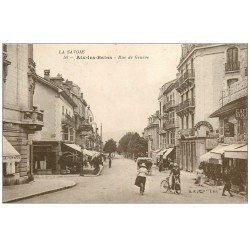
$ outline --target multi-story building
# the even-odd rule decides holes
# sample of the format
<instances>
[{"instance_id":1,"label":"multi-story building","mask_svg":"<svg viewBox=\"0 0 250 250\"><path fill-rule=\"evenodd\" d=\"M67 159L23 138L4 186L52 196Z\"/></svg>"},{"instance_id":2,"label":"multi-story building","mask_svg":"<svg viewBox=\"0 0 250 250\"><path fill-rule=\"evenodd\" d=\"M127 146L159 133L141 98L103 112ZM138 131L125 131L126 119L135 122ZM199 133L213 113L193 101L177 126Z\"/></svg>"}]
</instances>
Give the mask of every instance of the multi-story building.
<instances>
[{"instance_id":1,"label":"multi-story building","mask_svg":"<svg viewBox=\"0 0 250 250\"><path fill-rule=\"evenodd\" d=\"M176 80L172 81L167 83L161 88L159 101L160 107L160 147L164 149L170 149L165 151L167 152L162 151L163 157L164 158L168 157L173 161L179 164L180 160L180 154L178 137L179 127L179 119L176 113L176 106L178 106L179 98L179 94L176 90Z\"/></svg>"},{"instance_id":2,"label":"multi-story building","mask_svg":"<svg viewBox=\"0 0 250 250\"><path fill-rule=\"evenodd\" d=\"M159 149L159 118L158 120L159 111L155 111L157 112L149 117L148 118L148 124L146 128L144 130L144 134L143 132L144 137L148 142L148 157L153 157L153 152Z\"/></svg>"},{"instance_id":3,"label":"multi-story building","mask_svg":"<svg viewBox=\"0 0 250 250\"><path fill-rule=\"evenodd\" d=\"M247 137L247 115L248 111L247 102L247 94L248 96L247 87L248 79L247 64L248 66L247 57L247 44L233 44L231 45L227 45L226 50L224 77L223 85L221 91L221 97L219 100L219 108L210 115L210 118L219 119L219 142L224 143L225 149L223 163L231 168L233 175L232 183L238 191L245 191L247 187Z\"/></svg>"},{"instance_id":4,"label":"multi-story building","mask_svg":"<svg viewBox=\"0 0 250 250\"><path fill-rule=\"evenodd\" d=\"M194 171L200 163L200 156L204 154L215 147L218 143L220 123L218 118L210 118L211 113L220 108L219 100L225 95L223 91L223 86L228 85L233 86L236 77L234 71L244 71L245 69L241 61L245 56L239 56L244 49L245 51L245 45L217 44L184 44L182 47L182 54L178 67L178 76L176 89L180 94L180 102L176 112L180 118L179 127L180 125L180 134L179 134L181 154L181 167L185 170L190 171ZM237 52L233 48L237 47Z\"/></svg>"},{"instance_id":5,"label":"multi-story building","mask_svg":"<svg viewBox=\"0 0 250 250\"><path fill-rule=\"evenodd\" d=\"M61 167L58 161L64 152L71 151L74 153L81 152L81 147L75 144L75 125L74 110L77 106L69 94L62 87L64 80L61 75L54 77L50 77L50 70L44 70L44 77L37 76L36 81L37 81L36 90L34 96L34 103L44 111L44 130L40 131L36 133L33 142L33 152L34 172L38 174L61 174Z\"/></svg>"},{"instance_id":6,"label":"multi-story building","mask_svg":"<svg viewBox=\"0 0 250 250\"><path fill-rule=\"evenodd\" d=\"M32 140L32 136L36 131L40 131L44 125L43 120L43 112L33 105L33 97L36 84L36 65L33 59L33 46L30 44L5 44L3 47L3 135L7 141L3 146L3 154L4 158L3 165L3 185L24 183L28 181L28 176L32 174L31 170L32 160L32 149L31 144ZM6 158L4 154L5 150L5 146L9 148L9 152L18 152L20 156L15 158L10 155Z\"/></svg>"},{"instance_id":7,"label":"multi-story building","mask_svg":"<svg viewBox=\"0 0 250 250\"><path fill-rule=\"evenodd\" d=\"M102 145L101 138L98 132L98 127L95 121L93 113L90 108L90 106L88 106L86 110L86 121L91 125L92 129L91 131L90 129L86 137L86 147L87 149L100 151L102 149Z\"/></svg>"}]
</instances>

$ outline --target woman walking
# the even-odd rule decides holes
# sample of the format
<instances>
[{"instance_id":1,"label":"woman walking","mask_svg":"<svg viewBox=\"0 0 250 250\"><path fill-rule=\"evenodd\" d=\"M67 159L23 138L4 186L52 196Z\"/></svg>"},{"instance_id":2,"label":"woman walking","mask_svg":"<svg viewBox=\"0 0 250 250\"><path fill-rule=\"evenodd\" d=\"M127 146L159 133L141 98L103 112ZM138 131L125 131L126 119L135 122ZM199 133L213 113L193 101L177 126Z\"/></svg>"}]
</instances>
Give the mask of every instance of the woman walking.
<instances>
[{"instance_id":1,"label":"woman walking","mask_svg":"<svg viewBox=\"0 0 250 250\"><path fill-rule=\"evenodd\" d=\"M135 181L135 185L139 187L140 187L140 192L142 196L145 190L146 178L146 176L148 171L146 167L145 163L142 163L139 167L139 168L136 180Z\"/></svg>"}]
</instances>

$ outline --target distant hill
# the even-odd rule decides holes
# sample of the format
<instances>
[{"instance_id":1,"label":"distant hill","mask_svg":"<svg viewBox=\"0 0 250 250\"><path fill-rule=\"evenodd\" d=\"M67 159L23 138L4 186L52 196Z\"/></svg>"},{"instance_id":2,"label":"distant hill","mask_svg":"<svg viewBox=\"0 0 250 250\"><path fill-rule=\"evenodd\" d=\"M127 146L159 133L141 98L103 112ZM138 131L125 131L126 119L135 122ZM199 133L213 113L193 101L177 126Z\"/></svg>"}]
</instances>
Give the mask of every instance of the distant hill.
<instances>
[{"instance_id":1,"label":"distant hill","mask_svg":"<svg viewBox=\"0 0 250 250\"><path fill-rule=\"evenodd\" d=\"M141 137L142 135L142 131L132 131L134 130L129 131L123 130L118 131L104 132L103 133L103 142L106 143L104 142L112 138L113 139L118 143L122 136L126 134L128 132L136 132L140 134Z\"/></svg>"}]
</instances>

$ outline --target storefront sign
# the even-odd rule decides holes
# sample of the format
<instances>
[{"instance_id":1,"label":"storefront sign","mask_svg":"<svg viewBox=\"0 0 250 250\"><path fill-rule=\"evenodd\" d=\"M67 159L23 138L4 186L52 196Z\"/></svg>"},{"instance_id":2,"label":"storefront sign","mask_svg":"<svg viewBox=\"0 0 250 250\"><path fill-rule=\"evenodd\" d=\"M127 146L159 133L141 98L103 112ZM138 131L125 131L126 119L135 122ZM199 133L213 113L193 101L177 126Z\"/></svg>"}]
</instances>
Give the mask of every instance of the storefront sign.
<instances>
[{"instance_id":1,"label":"storefront sign","mask_svg":"<svg viewBox=\"0 0 250 250\"><path fill-rule=\"evenodd\" d=\"M241 108L243 109L236 109L235 114L236 119L247 119L247 109L245 108Z\"/></svg>"},{"instance_id":2,"label":"storefront sign","mask_svg":"<svg viewBox=\"0 0 250 250\"><path fill-rule=\"evenodd\" d=\"M197 123L194 127L195 131L196 130L201 126L205 126L208 127L209 131L212 132L213 132L213 128L211 124L209 122L205 121L201 121Z\"/></svg>"},{"instance_id":3,"label":"storefront sign","mask_svg":"<svg viewBox=\"0 0 250 250\"><path fill-rule=\"evenodd\" d=\"M227 137L234 137L234 124L230 122L228 122L224 124L224 136Z\"/></svg>"}]
</instances>

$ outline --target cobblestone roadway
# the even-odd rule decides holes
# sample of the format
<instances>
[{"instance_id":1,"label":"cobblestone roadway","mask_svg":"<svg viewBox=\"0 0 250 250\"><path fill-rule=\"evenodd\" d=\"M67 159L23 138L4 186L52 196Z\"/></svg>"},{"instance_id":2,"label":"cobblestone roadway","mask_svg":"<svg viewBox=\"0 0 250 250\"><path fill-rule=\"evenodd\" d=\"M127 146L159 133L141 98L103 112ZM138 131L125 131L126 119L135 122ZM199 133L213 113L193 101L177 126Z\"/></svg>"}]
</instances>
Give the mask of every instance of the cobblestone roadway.
<instances>
[{"instance_id":1,"label":"cobblestone roadway","mask_svg":"<svg viewBox=\"0 0 250 250\"><path fill-rule=\"evenodd\" d=\"M111 169L105 166L101 176L97 177L64 177L73 180L78 184L74 188L36 197L18 202L21 203L246 203L245 198L237 194L233 197L221 197L221 188L208 186L200 188L194 185L193 175L182 171L181 176L182 194L180 195L166 193L162 193L159 187L161 182L168 173L160 173L155 167L153 170L152 176L147 176L146 191L142 197L139 193L139 189L134 184L136 173L136 163L130 160L118 156L118 158L113 160Z\"/></svg>"}]
</instances>

